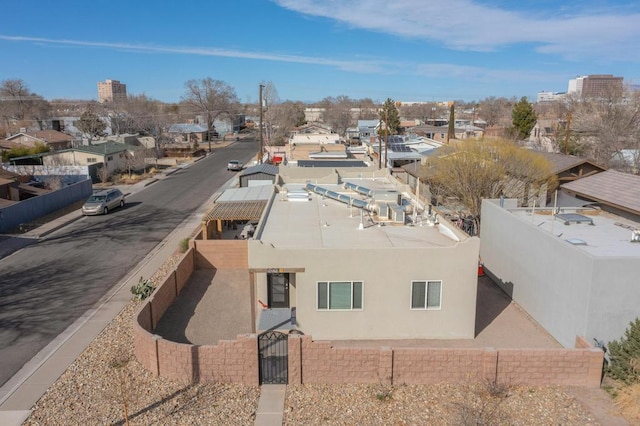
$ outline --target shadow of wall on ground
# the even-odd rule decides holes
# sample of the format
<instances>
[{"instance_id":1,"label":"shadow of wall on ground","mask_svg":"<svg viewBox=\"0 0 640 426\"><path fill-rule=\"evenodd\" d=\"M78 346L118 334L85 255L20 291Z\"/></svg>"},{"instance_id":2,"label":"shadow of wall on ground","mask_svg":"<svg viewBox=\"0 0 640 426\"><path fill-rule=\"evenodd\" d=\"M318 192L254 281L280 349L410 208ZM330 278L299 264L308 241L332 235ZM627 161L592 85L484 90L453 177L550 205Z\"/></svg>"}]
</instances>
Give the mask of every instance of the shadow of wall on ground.
<instances>
[{"instance_id":1,"label":"shadow of wall on ground","mask_svg":"<svg viewBox=\"0 0 640 426\"><path fill-rule=\"evenodd\" d=\"M487 275L478 276L475 328L475 338L504 311L511 303L511 297ZM513 283L506 283L512 289Z\"/></svg>"}]
</instances>

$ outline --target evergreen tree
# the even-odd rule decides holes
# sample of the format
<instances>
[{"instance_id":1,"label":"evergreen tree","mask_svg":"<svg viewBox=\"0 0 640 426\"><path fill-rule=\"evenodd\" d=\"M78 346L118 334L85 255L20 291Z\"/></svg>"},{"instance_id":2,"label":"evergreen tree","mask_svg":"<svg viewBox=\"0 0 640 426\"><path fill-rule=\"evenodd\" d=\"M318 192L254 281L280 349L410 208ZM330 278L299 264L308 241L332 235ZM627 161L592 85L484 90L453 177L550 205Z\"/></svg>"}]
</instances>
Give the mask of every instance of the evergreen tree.
<instances>
[{"instance_id":1,"label":"evergreen tree","mask_svg":"<svg viewBox=\"0 0 640 426\"><path fill-rule=\"evenodd\" d=\"M532 129L535 125L537 120L536 114L531 103L529 103L526 97L522 97L519 102L515 104L512 113L512 121L515 134L518 139L524 139L528 138Z\"/></svg>"},{"instance_id":2,"label":"evergreen tree","mask_svg":"<svg viewBox=\"0 0 640 426\"><path fill-rule=\"evenodd\" d=\"M618 341L614 341L610 342L607 348L611 358L611 361L608 367L608 374L615 379L620 380L629 385L635 383L640 383L640 318L636 318L625 331L625 335Z\"/></svg>"},{"instance_id":3,"label":"evergreen tree","mask_svg":"<svg viewBox=\"0 0 640 426\"><path fill-rule=\"evenodd\" d=\"M379 127L378 132L379 137L385 137L387 126L389 130L389 135L394 135L400 133L400 118L399 113L393 100L388 97L379 113L379 119L386 124Z\"/></svg>"},{"instance_id":4,"label":"evergreen tree","mask_svg":"<svg viewBox=\"0 0 640 426\"><path fill-rule=\"evenodd\" d=\"M455 139L455 104L452 102L450 106L450 113L448 127L447 140L447 144L451 139Z\"/></svg>"}]
</instances>

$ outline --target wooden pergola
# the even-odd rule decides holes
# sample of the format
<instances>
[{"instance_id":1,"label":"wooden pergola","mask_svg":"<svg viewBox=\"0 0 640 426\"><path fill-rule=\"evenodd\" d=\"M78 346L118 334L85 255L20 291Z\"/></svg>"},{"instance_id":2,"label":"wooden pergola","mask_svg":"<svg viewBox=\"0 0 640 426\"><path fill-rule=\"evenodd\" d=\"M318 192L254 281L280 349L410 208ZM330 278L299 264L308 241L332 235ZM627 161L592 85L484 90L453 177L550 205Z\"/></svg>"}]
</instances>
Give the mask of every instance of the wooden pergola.
<instances>
[{"instance_id":1,"label":"wooden pergola","mask_svg":"<svg viewBox=\"0 0 640 426\"><path fill-rule=\"evenodd\" d=\"M223 227L225 222L230 223L234 221L258 221L267 204L267 200L258 200L254 201L226 202L220 202L214 203L213 207L205 216L202 221L202 234L204 240L217 239L222 239Z\"/></svg>"}]
</instances>

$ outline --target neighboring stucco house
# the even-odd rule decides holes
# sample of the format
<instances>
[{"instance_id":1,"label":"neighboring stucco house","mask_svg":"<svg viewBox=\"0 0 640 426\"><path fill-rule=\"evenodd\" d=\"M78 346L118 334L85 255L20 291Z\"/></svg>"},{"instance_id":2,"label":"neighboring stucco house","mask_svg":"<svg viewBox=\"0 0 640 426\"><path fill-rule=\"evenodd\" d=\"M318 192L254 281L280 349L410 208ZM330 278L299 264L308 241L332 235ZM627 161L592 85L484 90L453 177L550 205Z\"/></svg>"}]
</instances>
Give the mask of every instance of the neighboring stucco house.
<instances>
[{"instance_id":1,"label":"neighboring stucco house","mask_svg":"<svg viewBox=\"0 0 640 426\"><path fill-rule=\"evenodd\" d=\"M637 284L640 273L640 235L636 230L640 229L640 222L635 221L595 209L575 208L563 208L555 215L552 207L543 209L517 208L515 199L484 200L482 205L481 256L485 270L527 313L565 347L574 347L576 336L585 336L590 343L595 339L607 342L621 337L629 323L640 315L640 288ZM572 183L580 183L587 178Z\"/></svg>"},{"instance_id":2,"label":"neighboring stucco house","mask_svg":"<svg viewBox=\"0 0 640 426\"><path fill-rule=\"evenodd\" d=\"M107 142L97 145L84 146L73 149L65 150L47 154L42 156L43 165L51 166L74 165L85 165L89 166L101 163L105 166L110 174L127 168L127 163L138 147L123 144L115 142Z\"/></svg>"},{"instance_id":3,"label":"neighboring stucco house","mask_svg":"<svg viewBox=\"0 0 640 426\"><path fill-rule=\"evenodd\" d=\"M64 133L54 130L40 130L42 131L30 132L23 132L7 137L6 140L21 145L29 147L34 147L37 143L41 143L49 147L51 151L57 151L71 148L73 144L73 137Z\"/></svg>"},{"instance_id":4,"label":"neighboring stucco house","mask_svg":"<svg viewBox=\"0 0 640 426\"><path fill-rule=\"evenodd\" d=\"M315 124L307 124L294 129L289 136L289 145L313 144L315 145L324 144L337 144L341 142L340 135L331 132L331 129L322 125L314 123Z\"/></svg>"},{"instance_id":5,"label":"neighboring stucco house","mask_svg":"<svg viewBox=\"0 0 640 426\"><path fill-rule=\"evenodd\" d=\"M209 140L208 135L207 127L199 124L187 124L177 123L172 125L171 125L168 131L169 136L177 143L201 143Z\"/></svg>"},{"instance_id":6,"label":"neighboring stucco house","mask_svg":"<svg viewBox=\"0 0 640 426\"><path fill-rule=\"evenodd\" d=\"M468 236L447 222L429 214L424 205L416 201L409 188L391 177L386 170L356 169L292 168L281 168L274 194L267 205L253 236L248 242L250 275L255 295L256 329L289 328L294 324L297 329L318 339L474 339L479 239Z\"/></svg>"}]
</instances>

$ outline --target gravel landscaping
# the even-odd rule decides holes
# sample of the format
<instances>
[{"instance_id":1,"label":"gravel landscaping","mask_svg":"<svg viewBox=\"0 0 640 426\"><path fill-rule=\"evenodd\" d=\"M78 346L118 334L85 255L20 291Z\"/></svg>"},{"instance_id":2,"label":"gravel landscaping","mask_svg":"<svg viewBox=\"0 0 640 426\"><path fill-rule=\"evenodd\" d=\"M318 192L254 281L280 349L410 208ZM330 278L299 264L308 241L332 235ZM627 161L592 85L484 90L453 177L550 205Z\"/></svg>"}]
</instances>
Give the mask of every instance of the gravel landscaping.
<instances>
[{"instance_id":1,"label":"gravel landscaping","mask_svg":"<svg viewBox=\"0 0 640 426\"><path fill-rule=\"evenodd\" d=\"M314 424L337 425L353 424L372 425L564 425L595 425L599 424L579 402L559 387L514 387L492 392L484 385L471 385L457 386L449 385L384 387L379 385L351 385L341 386L306 385L298 387L289 387L286 400L285 425L307 425Z\"/></svg>"},{"instance_id":2,"label":"gravel landscaping","mask_svg":"<svg viewBox=\"0 0 640 426\"><path fill-rule=\"evenodd\" d=\"M132 316L142 303L133 299L55 383L35 405L25 425L126 425L125 411L131 425L253 425L260 392L259 386L219 384L187 384L156 377L142 368L133 355ZM600 423L587 408L576 399L569 390L559 387L500 387L484 384L416 386L355 385L308 385L287 387L283 424L290 425L424 425L497 424L520 425L586 425L609 424L600 417ZM151 279L156 283L172 269L179 257L174 255Z\"/></svg>"}]
</instances>

